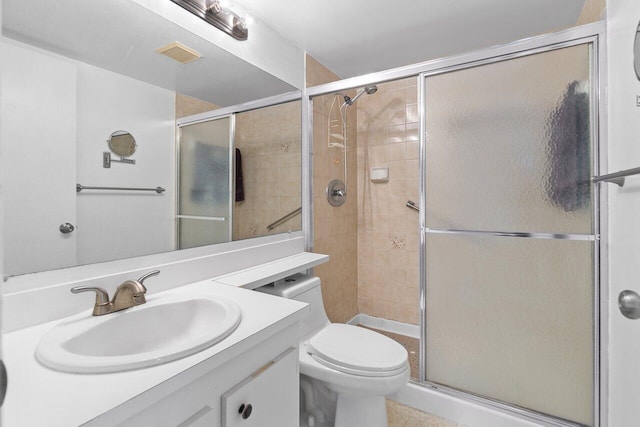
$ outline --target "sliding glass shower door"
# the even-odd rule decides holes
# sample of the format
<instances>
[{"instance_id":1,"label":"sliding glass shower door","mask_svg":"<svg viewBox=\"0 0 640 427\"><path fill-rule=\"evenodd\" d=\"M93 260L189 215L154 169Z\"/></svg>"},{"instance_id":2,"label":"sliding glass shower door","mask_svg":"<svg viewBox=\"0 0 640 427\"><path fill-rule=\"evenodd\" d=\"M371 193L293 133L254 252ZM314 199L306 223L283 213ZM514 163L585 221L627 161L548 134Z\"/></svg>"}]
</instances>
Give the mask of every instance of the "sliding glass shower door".
<instances>
[{"instance_id":1,"label":"sliding glass shower door","mask_svg":"<svg viewBox=\"0 0 640 427\"><path fill-rule=\"evenodd\" d=\"M232 116L228 116L183 126L180 129L177 215L178 222L177 235L178 249L183 249L231 241L232 213L231 195L233 191L233 182L231 178L233 159L233 151Z\"/></svg>"},{"instance_id":2,"label":"sliding glass shower door","mask_svg":"<svg viewBox=\"0 0 640 427\"><path fill-rule=\"evenodd\" d=\"M594 425L594 395L597 313L595 303L597 284L598 230L595 194L590 178L596 167L593 94L593 48L590 42L487 61L480 65L425 76L423 81L426 141L424 150L425 184L425 336L424 373L426 382L584 425Z\"/></svg>"}]
</instances>

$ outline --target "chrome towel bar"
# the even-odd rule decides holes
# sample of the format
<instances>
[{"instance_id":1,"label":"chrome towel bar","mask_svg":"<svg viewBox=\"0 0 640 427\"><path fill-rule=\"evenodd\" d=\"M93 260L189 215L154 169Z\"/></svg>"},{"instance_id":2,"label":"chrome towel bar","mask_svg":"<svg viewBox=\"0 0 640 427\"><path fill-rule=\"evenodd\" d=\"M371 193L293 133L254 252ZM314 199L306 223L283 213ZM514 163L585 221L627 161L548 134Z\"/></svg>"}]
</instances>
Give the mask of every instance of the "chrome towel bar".
<instances>
[{"instance_id":1,"label":"chrome towel bar","mask_svg":"<svg viewBox=\"0 0 640 427\"><path fill-rule=\"evenodd\" d=\"M267 225L266 229L270 231L272 230L281 224L287 221L296 215L302 212L302 207L300 207L296 209L285 215L279 219L268 225Z\"/></svg>"},{"instance_id":2,"label":"chrome towel bar","mask_svg":"<svg viewBox=\"0 0 640 427\"><path fill-rule=\"evenodd\" d=\"M114 190L137 191L153 191L159 194L165 192L165 188L161 187L151 188L126 187L110 187L90 186L86 186L79 184L76 185L76 190L78 193L84 190Z\"/></svg>"},{"instance_id":3,"label":"chrome towel bar","mask_svg":"<svg viewBox=\"0 0 640 427\"><path fill-rule=\"evenodd\" d=\"M414 201L410 200L408 200L405 205L407 207L411 209L413 209L419 212L420 210L419 208Z\"/></svg>"},{"instance_id":4,"label":"chrome towel bar","mask_svg":"<svg viewBox=\"0 0 640 427\"><path fill-rule=\"evenodd\" d=\"M592 177L591 181L594 183L603 182L615 183L621 187L624 186L625 181L625 177L640 174L640 167L636 167L638 168L634 168L613 173L597 176Z\"/></svg>"}]
</instances>

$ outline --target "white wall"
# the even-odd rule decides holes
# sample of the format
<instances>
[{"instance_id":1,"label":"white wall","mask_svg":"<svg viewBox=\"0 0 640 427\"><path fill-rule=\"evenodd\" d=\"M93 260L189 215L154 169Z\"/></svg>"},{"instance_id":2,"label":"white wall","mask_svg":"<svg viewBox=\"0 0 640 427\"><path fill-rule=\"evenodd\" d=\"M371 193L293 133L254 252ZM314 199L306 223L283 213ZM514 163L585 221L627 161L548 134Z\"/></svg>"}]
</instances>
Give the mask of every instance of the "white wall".
<instances>
[{"instance_id":1,"label":"white wall","mask_svg":"<svg viewBox=\"0 0 640 427\"><path fill-rule=\"evenodd\" d=\"M626 427L640 424L640 321L628 320L621 315L617 306L617 297L622 290L630 289L640 293L640 177L630 177L623 188L609 184L609 310L610 332L609 355L609 427ZM609 148L608 171L613 172L640 166L640 108L636 105L640 90L640 83L635 76L633 68L633 44L640 13L640 2L636 0L608 0L607 5L609 116Z\"/></svg>"},{"instance_id":2,"label":"white wall","mask_svg":"<svg viewBox=\"0 0 640 427\"><path fill-rule=\"evenodd\" d=\"M175 141L175 93L126 77L78 62L77 101L77 183L92 186L155 187L161 186L168 191L160 195L154 192L127 192L83 191L77 195L77 232L78 264L84 264L168 251L174 249ZM136 139L138 148L131 158L136 160L136 165L112 163L111 168L102 168L102 153L109 150L106 140L113 131L128 130ZM118 155L112 154L112 158L118 159Z\"/></svg>"}]
</instances>

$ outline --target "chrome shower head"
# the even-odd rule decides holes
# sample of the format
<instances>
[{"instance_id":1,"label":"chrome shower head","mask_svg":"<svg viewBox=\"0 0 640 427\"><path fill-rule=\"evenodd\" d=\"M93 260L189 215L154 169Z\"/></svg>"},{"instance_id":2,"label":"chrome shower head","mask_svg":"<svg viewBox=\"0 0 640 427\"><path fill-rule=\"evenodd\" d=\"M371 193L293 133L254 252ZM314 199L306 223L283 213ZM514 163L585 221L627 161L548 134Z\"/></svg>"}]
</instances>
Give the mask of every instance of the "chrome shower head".
<instances>
[{"instance_id":1,"label":"chrome shower head","mask_svg":"<svg viewBox=\"0 0 640 427\"><path fill-rule=\"evenodd\" d=\"M376 92L377 90L377 86L375 85L371 85L365 87L358 92L354 97L355 98L351 98L346 95L344 95L345 104L342 105L345 106L343 105L349 106L356 102L357 99L365 93L368 94L372 94Z\"/></svg>"},{"instance_id":2,"label":"chrome shower head","mask_svg":"<svg viewBox=\"0 0 640 427\"><path fill-rule=\"evenodd\" d=\"M377 92L378 89L376 85L365 86L364 91L368 94L372 94L376 92Z\"/></svg>"}]
</instances>

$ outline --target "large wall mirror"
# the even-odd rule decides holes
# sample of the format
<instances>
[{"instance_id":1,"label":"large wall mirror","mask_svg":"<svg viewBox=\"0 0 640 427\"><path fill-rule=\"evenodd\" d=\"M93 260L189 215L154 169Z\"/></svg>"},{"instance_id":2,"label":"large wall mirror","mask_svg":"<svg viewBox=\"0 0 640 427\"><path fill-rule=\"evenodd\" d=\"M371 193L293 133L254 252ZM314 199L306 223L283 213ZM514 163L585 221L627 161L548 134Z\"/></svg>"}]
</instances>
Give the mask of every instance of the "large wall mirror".
<instances>
[{"instance_id":1,"label":"large wall mirror","mask_svg":"<svg viewBox=\"0 0 640 427\"><path fill-rule=\"evenodd\" d=\"M2 80L1 133L3 156L4 274L10 276L139 256L286 232L300 229L301 182L301 101L279 96L296 88L130 0L113 0L99 5L81 0L46 2L3 0L3 30L0 46ZM109 168L103 165L103 154L110 151L108 140L113 133L123 131L135 137L135 149L123 164L115 152ZM202 58L182 64L155 51L176 41L201 54ZM212 110L231 111L202 123L177 126L177 121ZM233 113L234 106L273 96L273 105ZM106 190L88 189L77 192L77 187L162 188L166 191Z\"/></svg>"}]
</instances>

